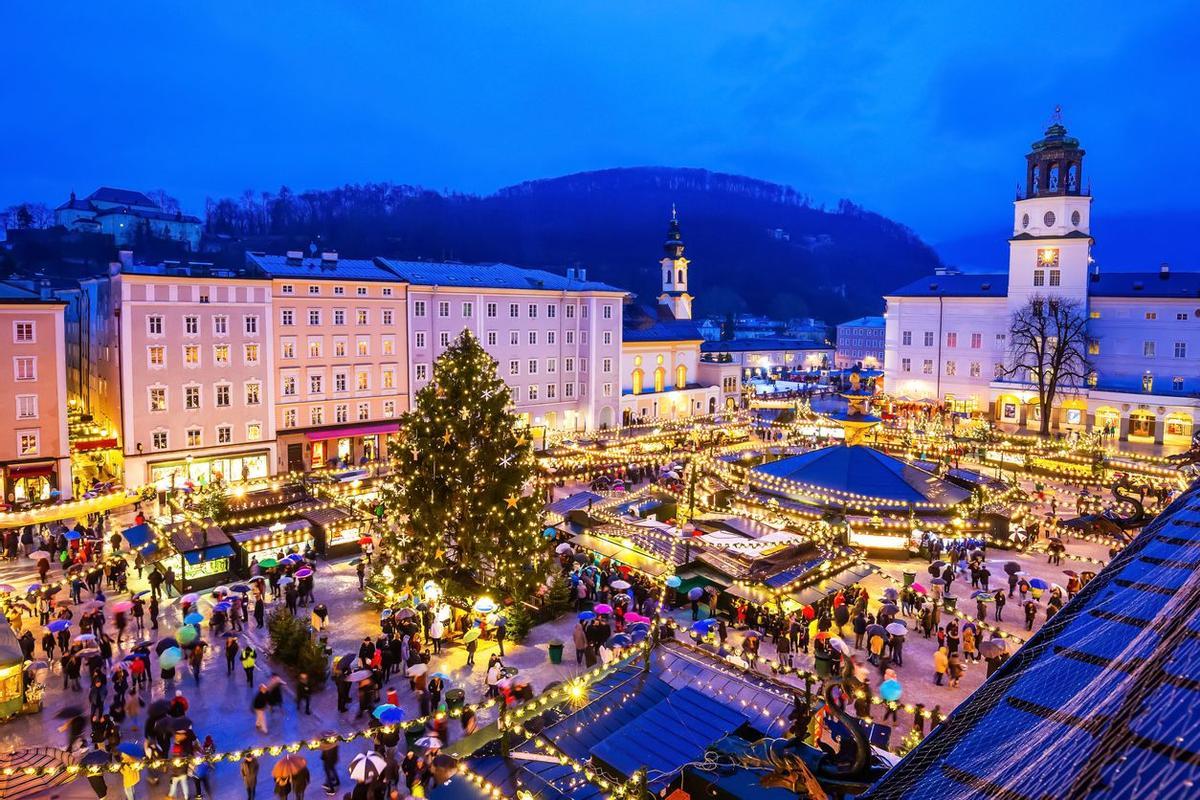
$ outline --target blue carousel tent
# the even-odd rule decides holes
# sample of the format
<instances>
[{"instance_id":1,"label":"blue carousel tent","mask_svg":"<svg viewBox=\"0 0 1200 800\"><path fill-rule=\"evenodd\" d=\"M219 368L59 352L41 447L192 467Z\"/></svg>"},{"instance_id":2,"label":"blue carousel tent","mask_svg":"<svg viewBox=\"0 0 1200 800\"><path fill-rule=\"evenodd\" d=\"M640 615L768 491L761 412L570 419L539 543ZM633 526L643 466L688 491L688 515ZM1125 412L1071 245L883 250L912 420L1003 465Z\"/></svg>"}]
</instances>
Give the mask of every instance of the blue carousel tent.
<instances>
[{"instance_id":1,"label":"blue carousel tent","mask_svg":"<svg viewBox=\"0 0 1200 800\"><path fill-rule=\"evenodd\" d=\"M1194 486L1169 507L942 724L865 795L873 800L989 798L1194 798L1200 796L1200 488Z\"/></svg>"}]
</instances>

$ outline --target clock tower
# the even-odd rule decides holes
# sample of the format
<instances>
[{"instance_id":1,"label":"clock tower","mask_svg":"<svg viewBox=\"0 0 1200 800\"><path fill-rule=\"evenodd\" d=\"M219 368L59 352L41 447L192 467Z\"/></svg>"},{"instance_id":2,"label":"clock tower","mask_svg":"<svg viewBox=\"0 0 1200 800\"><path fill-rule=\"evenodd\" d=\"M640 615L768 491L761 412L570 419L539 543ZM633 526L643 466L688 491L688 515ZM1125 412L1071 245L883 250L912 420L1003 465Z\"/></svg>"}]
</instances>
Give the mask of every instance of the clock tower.
<instances>
[{"instance_id":1,"label":"clock tower","mask_svg":"<svg viewBox=\"0 0 1200 800\"><path fill-rule=\"evenodd\" d=\"M1061 109L1057 107L1043 138L1033 143L1026 157L1025 187L1019 191L1015 204L1013 235L1010 239L1009 294L1010 311L1023 306L1031 295L1049 295L1068 296L1086 305L1091 244L1090 227L1091 191L1083 182L1083 164L1085 152L1076 138L1069 136L1061 118Z\"/></svg>"},{"instance_id":2,"label":"clock tower","mask_svg":"<svg viewBox=\"0 0 1200 800\"><path fill-rule=\"evenodd\" d=\"M694 298L688 292L688 261L684 256L684 244L682 240L676 210L673 204L667 240L664 244L665 255L659 262L663 277L662 292L658 298L659 305L668 308L676 320L690 320L692 316L692 302Z\"/></svg>"}]
</instances>

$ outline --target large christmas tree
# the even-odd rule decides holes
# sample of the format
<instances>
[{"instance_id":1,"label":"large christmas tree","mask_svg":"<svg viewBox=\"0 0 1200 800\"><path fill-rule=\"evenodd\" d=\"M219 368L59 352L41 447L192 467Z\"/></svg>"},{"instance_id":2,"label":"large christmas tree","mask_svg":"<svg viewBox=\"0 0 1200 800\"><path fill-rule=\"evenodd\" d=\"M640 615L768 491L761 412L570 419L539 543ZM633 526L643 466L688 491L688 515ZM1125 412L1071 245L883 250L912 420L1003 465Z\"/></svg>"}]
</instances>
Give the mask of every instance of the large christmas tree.
<instances>
[{"instance_id":1,"label":"large christmas tree","mask_svg":"<svg viewBox=\"0 0 1200 800\"><path fill-rule=\"evenodd\" d=\"M380 544L383 574L397 590L406 584L419 588L428 579L458 583L474 581L498 596L524 597L541 581L545 561L541 505L534 493L535 468L530 439L511 409L510 389L496 374L496 363L466 330L434 363L432 381L418 392L414 409L402 417L401 436L391 445L392 471L381 490L384 530Z\"/></svg>"}]
</instances>

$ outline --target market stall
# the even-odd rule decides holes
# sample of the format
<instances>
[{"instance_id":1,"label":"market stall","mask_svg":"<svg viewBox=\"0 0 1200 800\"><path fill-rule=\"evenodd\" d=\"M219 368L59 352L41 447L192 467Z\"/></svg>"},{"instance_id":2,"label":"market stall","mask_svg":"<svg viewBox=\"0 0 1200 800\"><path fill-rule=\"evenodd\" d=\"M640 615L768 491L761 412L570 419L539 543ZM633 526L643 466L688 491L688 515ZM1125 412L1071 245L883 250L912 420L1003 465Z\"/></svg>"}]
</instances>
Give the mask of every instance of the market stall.
<instances>
[{"instance_id":1,"label":"market stall","mask_svg":"<svg viewBox=\"0 0 1200 800\"><path fill-rule=\"evenodd\" d=\"M158 570L174 569L178 587L181 592L189 592L212 587L228 582L234 577L234 562L235 552L231 538L221 528L211 521L201 523L190 519L172 523L164 530L165 538L170 544L169 550L161 550L162 555L155 565Z\"/></svg>"},{"instance_id":2,"label":"market stall","mask_svg":"<svg viewBox=\"0 0 1200 800\"><path fill-rule=\"evenodd\" d=\"M237 569L243 573L248 573L253 560L261 561L267 558L279 558L293 552L302 553L314 546L313 528L309 520L302 517L285 522L281 521L269 526L259 527L233 532L231 536L237 553Z\"/></svg>"},{"instance_id":3,"label":"market stall","mask_svg":"<svg viewBox=\"0 0 1200 800\"><path fill-rule=\"evenodd\" d=\"M24 669L23 671L24 658L16 637L8 622L0 621L0 719L8 719L22 712L25 702Z\"/></svg>"},{"instance_id":4,"label":"market stall","mask_svg":"<svg viewBox=\"0 0 1200 800\"><path fill-rule=\"evenodd\" d=\"M370 521L365 515L352 513L344 509L314 502L294 505L292 508L311 524L316 552L328 560L357 554L361 551L360 539L369 533Z\"/></svg>"}]
</instances>

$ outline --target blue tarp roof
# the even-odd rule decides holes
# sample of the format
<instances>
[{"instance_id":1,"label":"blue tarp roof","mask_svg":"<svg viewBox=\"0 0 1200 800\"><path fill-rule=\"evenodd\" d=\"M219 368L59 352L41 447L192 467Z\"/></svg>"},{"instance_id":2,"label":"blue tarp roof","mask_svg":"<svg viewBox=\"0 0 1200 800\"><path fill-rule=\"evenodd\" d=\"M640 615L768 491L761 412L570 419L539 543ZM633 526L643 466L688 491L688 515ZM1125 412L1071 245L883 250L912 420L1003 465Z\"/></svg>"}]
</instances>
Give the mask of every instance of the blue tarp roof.
<instances>
[{"instance_id":1,"label":"blue tarp roof","mask_svg":"<svg viewBox=\"0 0 1200 800\"><path fill-rule=\"evenodd\" d=\"M195 565L204 562L224 558L231 558L234 554L233 546L226 544L209 547L203 550L194 550L183 553L185 559L188 564Z\"/></svg>"},{"instance_id":2,"label":"blue tarp roof","mask_svg":"<svg viewBox=\"0 0 1200 800\"><path fill-rule=\"evenodd\" d=\"M126 540L132 547L139 548L146 544L152 537L152 533L148 525L144 523L127 528L123 531L123 535Z\"/></svg>"},{"instance_id":3,"label":"blue tarp roof","mask_svg":"<svg viewBox=\"0 0 1200 800\"><path fill-rule=\"evenodd\" d=\"M867 796L874 798L1074 797L1196 797L1200 792L1200 489L1193 487L1168 508L950 717L945 724L874 786Z\"/></svg>"},{"instance_id":4,"label":"blue tarp roof","mask_svg":"<svg viewBox=\"0 0 1200 800\"><path fill-rule=\"evenodd\" d=\"M778 477L837 491L912 503L927 502L950 504L967 499L971 495L969 491L945 481L926 471L864 445L835 445L765 463L751 471L766 476Z\"/></svg>"}]
</instances>

